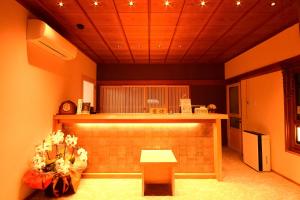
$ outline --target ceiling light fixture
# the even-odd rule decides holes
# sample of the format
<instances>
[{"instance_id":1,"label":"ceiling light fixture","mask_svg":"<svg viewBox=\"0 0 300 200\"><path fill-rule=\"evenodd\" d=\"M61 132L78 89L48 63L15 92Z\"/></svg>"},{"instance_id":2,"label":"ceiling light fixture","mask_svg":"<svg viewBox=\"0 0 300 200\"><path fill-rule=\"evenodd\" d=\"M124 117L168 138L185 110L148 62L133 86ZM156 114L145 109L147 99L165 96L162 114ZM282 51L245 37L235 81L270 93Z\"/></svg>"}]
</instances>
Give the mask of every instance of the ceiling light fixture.
<instances>
[{"instance_id":1,"label":"ceiling light fixture","mask_svg":"<svg viewBox=\"0 0 300 200\"><path fill-rule=\"evenodd\" d=\"M200 3L201 8L202 7L206 6L206 2L207 3L205 0L201 0Z\"/></svg>"},{"instance_id":2,"label":"ceiling light fixture","mask_svg":"<svg viewBox=\"0 0 300 200\"><path fill-rule=\"evenodd\" d=\"M65 4L61 1L56 4L60 7L63 7L64 5Z\"/></svg>"},{"instance_id":3,"label":"ceiling light fixture","mask_svg":"<svg viewBox=\"0 0 300 200\"><path fill-rule=\"evenodd\" d=\"M241 6L242 3L241 0L236 0L235 4L237 5L235 6Z\"/></svg>"},{"instance_id":4,"label":"ceiling light fixture","mask_svg":"<svg viewBox=\"0 0 300 200\"><path fill-rule=\"evenodd\" d=\"M79 24L76 24L77 29L82 30L86 27L82 24L78 23Z\"/></svg>"},{"instance_id":5,"label":"ceiling light fixture","mask_svg":"<svg viewBox=\"0 0 300 200\"><path fill-rule=\"evenodd\" d=\"M273 7L276 6L276 1L271 1L270 5Z\"/></svg>"},{"instance_id":6,"label":"ceiling light fixture","mask_svg":"<svg viewBox=\"0 0 300 200\"><path fill-rule=\"evenodd\" d=\"M93 4L94 6L98 6L99 4L99 2L98 1L94 1Z\"/></svg>"},{"instance_id":7,"label":"ceiling light fixture","mask_svg":"<svg viewBox=\"0 0 300 200\"><path fill-rule=\"evenodd\" d=\"M128 6L131 7L135 5L135 2L131 0L129 1L128 2Z\"/></svg>"},{"instance_id":8,"label":"ceiling light fixture","mask_svg":"<svg viewBox=\"0 0 300 200\"><path fill-rule=\"evenodd\" d=\"M166 6L167 7L171 5L171 2L167 0L165 1L164 2L164 6Z\"/></svg>"}]
</instances>

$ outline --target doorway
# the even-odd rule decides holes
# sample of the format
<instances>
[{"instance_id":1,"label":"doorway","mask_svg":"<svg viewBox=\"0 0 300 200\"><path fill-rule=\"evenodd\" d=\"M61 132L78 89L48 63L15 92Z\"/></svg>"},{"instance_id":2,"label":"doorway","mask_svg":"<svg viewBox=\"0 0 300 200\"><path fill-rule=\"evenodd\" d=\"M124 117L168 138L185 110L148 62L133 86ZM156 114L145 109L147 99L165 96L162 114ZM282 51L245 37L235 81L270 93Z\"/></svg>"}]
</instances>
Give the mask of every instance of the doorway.
<instances>
[{"instance_id":1,"label":"doorway","mask_svg":"<svg viewBox=\"0 0 300 200\"><path fill-rule=\"evenodd\" d=\"M241 154L242 154L242 133L241 120L242 122L241 115L241 97L240 82L232 84L226 86L227 109L227 112L229 117L227 129L228 144L229 148L230 148L236 151Z\"/></svg>"}]
</instances>

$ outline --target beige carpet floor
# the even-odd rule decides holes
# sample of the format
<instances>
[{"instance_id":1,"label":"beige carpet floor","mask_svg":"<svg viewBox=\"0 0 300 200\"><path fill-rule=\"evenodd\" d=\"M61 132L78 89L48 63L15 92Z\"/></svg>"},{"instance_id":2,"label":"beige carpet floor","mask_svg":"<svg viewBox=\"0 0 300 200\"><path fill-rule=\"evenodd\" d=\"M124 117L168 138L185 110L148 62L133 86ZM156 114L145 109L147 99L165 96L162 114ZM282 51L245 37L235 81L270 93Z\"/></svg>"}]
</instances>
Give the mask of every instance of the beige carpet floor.
<instances>
[{"instance_id":1,"label":"beige carpet floor","mask_svg":"<svg viewBox=\"0 0 300 200\"><path fill-rule=\"evenodd\" d=\"M170 200L300 200L300 186L291 182L284 178L272 172L257 172L244 164L236 153L224 147L223 154L223 171L224 181L220 182L213 179L176 179L175 183L176 187L175 196L151 196L141 197L141 179L82 179L78 190L76 194L66 197L62 197L59 199L86 200ZM31 199L38 200L49 199L44 196L43 192L39 192Z\"/></svg>"}]
</instances>

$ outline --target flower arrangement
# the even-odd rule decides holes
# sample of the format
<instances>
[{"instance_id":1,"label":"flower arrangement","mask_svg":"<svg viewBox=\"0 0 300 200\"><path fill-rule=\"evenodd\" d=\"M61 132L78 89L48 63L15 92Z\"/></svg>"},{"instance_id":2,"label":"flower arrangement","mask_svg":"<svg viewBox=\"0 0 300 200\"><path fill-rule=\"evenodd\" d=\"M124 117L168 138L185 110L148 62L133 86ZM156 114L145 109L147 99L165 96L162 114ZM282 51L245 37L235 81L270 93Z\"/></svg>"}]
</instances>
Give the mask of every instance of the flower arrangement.
<instances>
[{"instance_id":1,"label":"flower arrangement","mask_svg":"<svg viewBox=\"0 0 300 200\"><path fill-rule=\"evenodd\" d=\"M31 187L35 189L42 189L50 196L54 196L56 197L66 193L74 193L78 186L81 174L87 166L87 160L88 158L86 149L76 147L78 138L73 135L68 135L64 138L64 134L60 129L58 131L48 135L43 141L42 144L36 146L35 150L35 154L32 159L32 170L30 170L24 175L23 179L26 184Z\"/></svg>"},{"instance_id":2,"label":"flower arrangement","mask_svg":"<svg viewBox=\"0 0 300 200\"><path fill-rule=\"evenodd\" d=\"M217 108L215 104L210 104L207 106L208 112L214 113Z\"/></svg>"}]
</instances>

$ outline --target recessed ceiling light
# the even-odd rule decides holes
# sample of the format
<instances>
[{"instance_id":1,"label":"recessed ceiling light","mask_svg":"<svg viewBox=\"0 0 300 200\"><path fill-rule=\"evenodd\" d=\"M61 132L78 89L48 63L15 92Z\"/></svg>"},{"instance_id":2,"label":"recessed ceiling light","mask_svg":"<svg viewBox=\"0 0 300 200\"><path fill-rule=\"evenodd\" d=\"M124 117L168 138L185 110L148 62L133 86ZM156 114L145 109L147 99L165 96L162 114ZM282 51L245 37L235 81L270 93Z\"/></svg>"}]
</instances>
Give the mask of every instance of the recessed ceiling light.
<instances>
[{"instance_id":1,"label":"recessed ceiling light","mask_svg":"<svg viewBox=\"0 0 300 200\"><path fill-rule=\"evenodd\" d=\"M168 7L169 6L171 5L171 2L167 0L164 1L164 6Z\"/></svg>"},{"instance_id":2,"label":"recessed ceiling light","mask_svg":"<svg viewBox=\"0 0 300 200\"><path fill-rule=\"evenodd\" d=\"M64 5L65 4L61 1L56 4L60 7L63 7Z\"/></svg>"},{"instance_id":3,"label":"recessed ceiling light","mask_svg":"<svg viewBox=\"0 0 300 200\"><path fill-rule=\"evenodd\" d=\"M77 29L82 30L86 27L82 24L78 23L79 24L76 24Z\"/></svg>"},{"instance_id":4,"label":"recessed ceiling light","mask_svg":"<svg viewBox=\"0 0 300 200\"><path fill-rule=\"evenodd\" d=\"M128 6L131 7L135 5L135 2L131 0L129 1L128 2Z\"/></svg>"},{"instance_id":5,"label":"recessed ceiling light","mask_svg":"<svg viewBox=\"0 0 300 200\"><path fill-rule=\"evenodd\" d=\"M94 1L93 4L94 6L98 6L99 4L99 2L98 1Z\"/></svg>"},{"instance_id":6,"label":"recessed ceiling light","mask_svg":"<svg viewBox=\"0 0 300 200\"><path fill-rule=\"evenodd\" d=\"M236 0L235 4L237 5L235 6L241 6L242 3L241 0Z\"/></svg>"},{"instance_id":7,"label":"recessed ceiling light","mask_svg":"<svg viewBox=\"0 0 300 200\"><path fill-rule=\"evenodd\" d=\"M207 3L205 0L201 0L200 3L201 8L202 7L206 6L206 2Z\"/></svg>"},{"instance_id":8,"label":"recessed ceiling light","mask_svg":"<svg viewBox=\"0 0 300 200\"><path fill-rule=\"evenodd\" d=\"M273 7L276 6L276 1L271 1L270 5Z\"/></svg>"}]
</instances>

